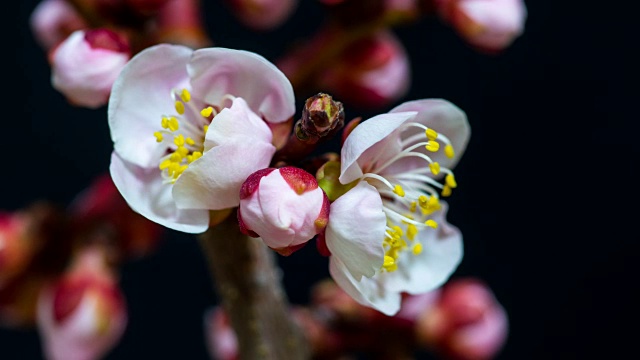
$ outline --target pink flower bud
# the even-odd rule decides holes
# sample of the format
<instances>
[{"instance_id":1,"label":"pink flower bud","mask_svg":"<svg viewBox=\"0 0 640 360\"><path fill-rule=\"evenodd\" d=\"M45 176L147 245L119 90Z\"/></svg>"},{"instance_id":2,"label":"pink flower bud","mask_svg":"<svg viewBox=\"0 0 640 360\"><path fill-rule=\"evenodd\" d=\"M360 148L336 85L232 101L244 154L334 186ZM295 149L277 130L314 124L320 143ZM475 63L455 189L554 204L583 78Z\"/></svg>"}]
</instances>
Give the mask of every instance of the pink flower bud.
<instances>
[{"instance_id":1,"label":"pink flower bud","mask_svg":"<svg viewBox=\"0 0 640 360\"><path fill-rule=\"evenodd\" d=\"M226 0L236 17L245 25L256 30L267 30L272 29L280 25L286 21L297 6L297 0Z\"/></svg>"},{"instance_id":2,"label":"pink flower bud","mask_svg":"<svg viewBox=\"0 0 640 360\"><path fill-rule=\"evenodd\" d=\"M410 67L408 57L402 45L390 31L382 31L358 41L347 48L339 57L336 63L330 66L318 77L319 81L318 86L346 104L366 108L381 108L397 100L407 93L410 82Z\"/></svg>"},{"instance_id":3,"label":"pink flower bud","mask_svg":"<svg viewBox=\"0 0 640 360\"><path fill-rule=\"evenodd\" d=\"M242 186L240 192L240 206L238 210L238 217L241 229L245 234L256 237L261 237L265 244L283 255L288 255L300 248L317 234L323 231L328 222L329 210L329 200L318 184L314 176L299 168L289 166L277 169L273 168L262 169L249 176Z\"/></svg>"},{"instance_id":4,"label":"pink flower bud","mask_svg":"<svg viewBox=\"0 0 640 360\"><path fill-rule=\"evenodd\" d=\"M427 311L419 318L417 326L417 338L425 345L452 358L464 360L481 360L493 358L505 343L508 331L508 320L505 310L496 300L490 289L478 280L472 279L464 279L460 280L454 280L443 287L439 298L431 309Z\"/></svg>"},{"instance_id":5,"label":"pink flower bud","mask_svg":"<svg viewBox=\"0 0 640 360\"><path fill-rule=\"evenodd\" d=\"M103 255L95 249L87 248L79 254L70 270L61 277L58 281L43 289L38 300L37 321L43 345L43 350L46 358L52 360L91 360L102 358L119 340L124 332L127 321L124 298L113 274L105 265Z\"/></svg>"},{"instance_id":6,"label":"pink flower bud","mask_svg":"<svg viewBox=\"0 0 640 360\"><path fill-rule=\"evenodd\" d=\"M239 359L238 344L237 336L230 323L228 316L221 307L214 307L207 312L204 317L205 327L205 336L207 348L212 359L221 360L235 360Z\"/></svg>"},{"instance_id":7,"label":"pink flower bud","mask_svg":"<svg viewBox=\"0 0 640 360\"><path fill-rule=\"evenodd\" d=\"M65 39L73 32L87 27L86 22L66 0L42 0L36 7L31 14L30 19L30 26L36 39L43 48L48 50L56 45Z\"/></svg>"},{"instance_id":8,"label":"pink flower bud","mask_svg":"<svg viewBox=\"0 0 640 360\"><path fill-rule=\"evenodd\" d=\"M130 58L130 52L128 42L124 37L108 29L94 29L96 30L76 31L53 50L50 57L52 69L52 86L65 95L69 102L74 105L90 108L97 108L107 103L112 85Z\"/></svg>"},{"instance_id":9,"label":"pink flower bud","mask_svg":"<svg viewBox=\"0 0 640 360\"><path fill-rule=\"evenodd\" d=\"M488 52L497 52L506 48L518 37L522 34L527 15L527 10L523 0L439 0L437 4L440 15L471 45Z\"/></svg>"}]
</instances>

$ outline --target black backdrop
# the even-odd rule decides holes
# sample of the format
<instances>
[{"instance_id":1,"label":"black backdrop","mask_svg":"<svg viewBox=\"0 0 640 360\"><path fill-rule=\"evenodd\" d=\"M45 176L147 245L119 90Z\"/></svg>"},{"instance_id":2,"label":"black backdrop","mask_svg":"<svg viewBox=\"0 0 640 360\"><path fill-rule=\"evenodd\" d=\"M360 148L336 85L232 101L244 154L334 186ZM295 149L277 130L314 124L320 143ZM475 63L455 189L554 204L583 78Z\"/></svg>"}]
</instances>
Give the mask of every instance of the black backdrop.
<instances>
[{"instance_id":1,"label":"black backdrop","mask_svg":"<svg viewBox=\"0 0 640 360\"><path fill-rule=\"evenodd\" d=\"M450 221L463 230L466 255L455 276L476 276L487 282L510 314L510 337L499 359L580 359L591 357L615 358L636 352L638 237L636 230L638 212L638 144L634 125L639 119L636 111L638 31L632 10L601 1L566 2L537 0L527 2L529 13L525 34L506 52L498 57L478 54L465 45L450 29L435 21L426 21L396 29L411 57L414 81L406 100L430 97L448 98L467 112L472 128L471 144L456 170L460 186L451 199ZM51 87L45 55L34 41L27 20L37 0L22 0L6 10L13 27L4 30L3 73L4 99L2 129L3 170L0 191L0 210L15 210L41 198L65 204L97 174L107 170L111 148L105 109L94 111L70 107ZM121 282L129 305L130 323L121 344L110 353L107 359L207 359L202 330L202 312L216 301L197 242L190 236L168 231L157 252L147 258L124 265ZM297 15L277 30L257 35L240 26L217 0L203 0L209 33L217 45L255 51L273 60L294 40L312 32L323 17L316 1L302 0ZM305 303L310 283L327 276L326 262L309 247L287 258L279 258L291 302ZM42 358L36 331L0 329L0 360ZM347 117L373 115L370 111L347 107Z\"/></svg>"}]
</instances>

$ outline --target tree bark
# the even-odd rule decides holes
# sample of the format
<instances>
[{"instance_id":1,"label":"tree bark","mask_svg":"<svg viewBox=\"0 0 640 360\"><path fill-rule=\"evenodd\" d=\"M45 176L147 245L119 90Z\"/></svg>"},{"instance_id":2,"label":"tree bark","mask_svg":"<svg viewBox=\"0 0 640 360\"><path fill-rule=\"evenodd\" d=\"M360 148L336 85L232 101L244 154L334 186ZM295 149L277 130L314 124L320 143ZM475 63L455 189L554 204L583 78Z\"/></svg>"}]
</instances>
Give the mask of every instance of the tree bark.
<instances>
[{"instance_id":1,"label":"tree bark","mask_svg":"<svg viewBox=\"0 0 640 360\"><path fill-rule=\"evenodd\" d=\"M280 359L305 360L310 358L308 345L303 333L292 320L286 295L282 287L280 270L275 261L274 253L259 240L247 236L241 233L235 216L231 216L198 237L208 260L215 287L237 337L240 359L246 360L265 359L282 360Z\"/></svg>"}]
</instances>

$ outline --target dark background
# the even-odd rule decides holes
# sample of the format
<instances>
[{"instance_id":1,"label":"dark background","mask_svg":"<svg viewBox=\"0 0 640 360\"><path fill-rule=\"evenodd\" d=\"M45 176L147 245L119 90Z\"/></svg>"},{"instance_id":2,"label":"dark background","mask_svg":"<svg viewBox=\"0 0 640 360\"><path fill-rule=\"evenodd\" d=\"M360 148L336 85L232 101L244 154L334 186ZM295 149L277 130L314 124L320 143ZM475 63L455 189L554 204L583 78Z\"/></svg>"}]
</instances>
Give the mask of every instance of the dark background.
<instances>
[{"instance_id":1,"label":"dark background","mask_svg":"<svg viewBox=\"0 0 640 360\"><path fill-rule=\"evenodd\" d=\"M460 186L450 200L449 220L463 231L466 255L455 276L476 276L486 281L506 308L510 319L510 338L498 359L543 359L625 358L637 352L638 304L638 182L637 99L638 29L632 11L606 1L570 1L527 1L529 13L525 34L500 56L481 55L468 47L447 27L434 18L396 29L410 56L414 75L412 89L404 100L433 97L447 98L467 112L472 129L471 142L455 173ZM14 26L4 31L3 71L4 99L2 127L2 177L0 189L0 210L16 210L42 198L65 205L98 174L107 170L112 147L104 109L94 111L71 107L50 85L46 56L34 41L27 20L37 0L23 0L6 11ZM124 264L121 283L128 301L130 322L121 344L109 354L108 359L162 358L207 359L202 329L202 313L216 301L198 244L192 236L168 231L157 252L147 258ZM208 30L216 45L255 51L274 61L290 43L312 32L322 20L322 10L315 1L303 0L295 16L279 29L258 35L239 25L218 1L204 1ZM308 247L288 258L278 258L284 270L284 282L292 303L305 303L311 283L328 275L326 261ZM0 360L42 358L36 331L0 329ZM374 115L371 111L346 106L347 117Z\"/></svg>"}]
</instances>

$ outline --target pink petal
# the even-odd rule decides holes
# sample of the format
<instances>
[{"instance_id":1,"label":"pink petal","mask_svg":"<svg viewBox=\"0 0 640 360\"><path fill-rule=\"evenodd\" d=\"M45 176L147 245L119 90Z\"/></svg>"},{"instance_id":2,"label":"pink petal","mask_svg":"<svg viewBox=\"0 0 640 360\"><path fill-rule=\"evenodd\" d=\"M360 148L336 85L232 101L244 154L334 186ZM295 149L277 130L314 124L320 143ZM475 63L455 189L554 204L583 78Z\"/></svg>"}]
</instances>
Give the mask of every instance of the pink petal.
<instances>
[{"instance_id":1,"label":"pink petal","mask_svg":"<svg viewBox=\"0 0 640 360\"><path fill-rule=\"evenodd\" d=\"M437 288L447 281L458 266L463 256L463 248L462 235L459 229L448 223L445 218L448 206L446 202L441 201L442 209L434 214L433 218L439 225L437 229L428 228L420 230L417 236L423 247L423 251L418 255L414 255L410 252L404 252L398 262L398 270L391 272L386 272L380 275L385 280L390 291L405 292L412 294L421 294Z\"/></svg>"},{"instance_id":2,"label":"pink petal","mask_svg":"<svg viewBox=\"0 0 640 360\"><path fill-rule=\"evenodd\" d=\"M332 203L330 209L329 221L325 233L327 246L333 257L339 257L355 279L359 280L364 276L371 277L383 266L384 252L382 245L384 237L386 222L386 216L382 210L382 201L376 189L365 181L361 181L353 188Z\"/></svg>"},{"instance_id":3,"label":"pink petal","mask_svg":"<svg viewBox=\"0 0 640 360\"><path fill-rule=\"evenodd\" d=\"M470 135L470 127L465 113L459 108L453 104L445 100L439 99L423 99L403 103L391 110L390 113L398 113L410 111L417 111L417 115L412 121L420 123L439 132L448 137L455 151L455 155L453 159L446 158L443 149L435 153L429 152L428 154L433 160L448 168L452 168L456 165L466 148Z\"/></svg>"},{"instance_id":4,"label":"pink petal","mask_svg":"<svg viewBox=\"0 0 640 360\"><path fill-rule=\"evenodd\" d=\"M205 145L205 152L213 147L223 144L236 137L249 138L253 138L254 141L272 143L272 134L269 126L250 109L244 99L240 98L236 98L230 108L224 108L213 120L206 134Z\"/></svg>"},{"instance_id":5,"label":"pink petal","mask_svg":"<svg viewBox=\"0 0 640 360\"><path fill-rule=\"evenodd\" d=\"M207 211L199 210L188 210L178 209L171 194L171 184L163 184L160 170L156 167L148 169L127 162L114 152L111 158L110 172L114 183L131 208L152 221L169 228L188 233L201 233L208 229L209 216Z\"/></svg>"},{"instance_id":6,"label":"pink petal","mask_svg":"<svg viewBox=\"0 0 640 360\"><path fill-rule=\"evenodd\" d=\"M374 278L362 277L360 281L355 280L343 262L335 256L330 257L329 271L332 277L339 286L356 301L365 306L373 308L385 314L390 316L395 314L399 311L401 303L401 294L396 292L389 291L384 285Z\"/></svg>"},{"instance_id":7,"label":"pink petal","mask_svg":"<svg viewBox=\"0 0 640 360\"><path fill-rule=\"evenodd\" d=\"M417 112L397 112L378 115L365 121L357 126L348 136L343 145L341 152L341 175L339 179L341 183L346 184L351 182L361 177L370 168L362 169L373 164L368 164L367 159L376 159L377 155L382 156L380 159L387 159L397 154L390 152L386 153L385 150L389 142L397 142L397 137L388 136L406 121L416 116ZM380 149L378 153L367 152L366 159L360 159L366 151L375 145L377 145L376 149Z\"/></svg>"},{"instance_id":8,"label":"pink petal","mask_svg":"<svg viewBox=\"0 0 640 360\"><path fill-rule=\"evenodd\" d=\"M275 152L275 147L269 142L257 141L253 138L238 136L228 140L222 145L214 147L204 153L202 157L190 164L188 168L178 179L173 187L173 196L178 207L184 209L203 209L218 210L238 206L240 188L249 175L258 170L268 167L272 157Z\"/></svg>"},{"instance_id":9,"label":"pink petal","mask_svg":"<svg viewBox=\"0 0 640 360\"><path fill-rule=\"evenodd\" d=\"M206 102L216 105L220 105L224 96L228 94L245 99L249 107L255 112L270 122L278 123L288 120L295 112L295 100L292 86L287 78L277 67L261 56L247 51L219 48L196 49L188 65L188 69L194 91L199 94Z\"/></svg>"},{"instance_id":10,"label":"pink petal","mask_svg":"<svg viewBox=\"0 0 640 360\"><path fill-rule=\"evenodd\" d=\"M171 91L181 86L185 86L188 79L186 69L186 65L192 50L183 46L162 44L145 49L132 58L122 71L113 86L109 102L108 115L110 129L115 151L125 160L136 165L144 167L156 167L160 157L165 153L167 147L158 145L153 133L161 129L160 124L162 115L175 114L174 103L171 96Z\"/></svg>"}]
</instances>

